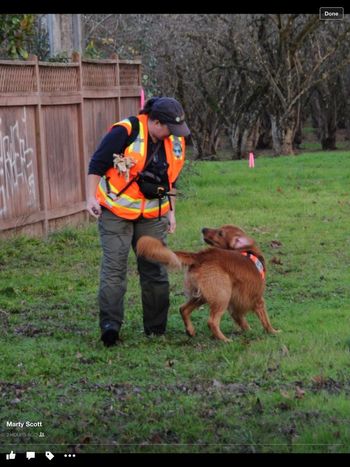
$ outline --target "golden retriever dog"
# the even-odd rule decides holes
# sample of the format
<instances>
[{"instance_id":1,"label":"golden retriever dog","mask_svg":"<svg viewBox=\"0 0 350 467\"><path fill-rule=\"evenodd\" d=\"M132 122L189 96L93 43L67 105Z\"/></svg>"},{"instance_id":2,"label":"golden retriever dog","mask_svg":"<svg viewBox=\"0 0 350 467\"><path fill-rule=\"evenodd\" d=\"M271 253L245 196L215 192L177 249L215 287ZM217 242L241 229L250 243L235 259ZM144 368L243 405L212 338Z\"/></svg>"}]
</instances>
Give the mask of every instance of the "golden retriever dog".
<instances>
[{"instance_id":1,"label":"golden retriever dog","mask_svg":"<svg viewBox=\"0 0 350 467\"><path fill-rule=\"evenodd\" d=\"M191 312L205 303L209 304L210 312L208 325L214 337L225 342L231 341L222 332L220 328L220 321L226 309L242 330L249 330L249 325L245 317L248 311L252 311L256 314L265 330L270 333L279 332L271 326L267 313L263 296L265 285L266 268L264 257L253 239L246 234L242 229L233 225L225 225L217 229L202 228L203 240L212 247L197 252L173 251L168 248L159 240L148 236L141 237L137 244L137 254L153 261L159 262L172 267L186 267L185 288L188 301L179 308L188 335L195 336L195 329L190 318Z\"/></svg>"}]
</instances>

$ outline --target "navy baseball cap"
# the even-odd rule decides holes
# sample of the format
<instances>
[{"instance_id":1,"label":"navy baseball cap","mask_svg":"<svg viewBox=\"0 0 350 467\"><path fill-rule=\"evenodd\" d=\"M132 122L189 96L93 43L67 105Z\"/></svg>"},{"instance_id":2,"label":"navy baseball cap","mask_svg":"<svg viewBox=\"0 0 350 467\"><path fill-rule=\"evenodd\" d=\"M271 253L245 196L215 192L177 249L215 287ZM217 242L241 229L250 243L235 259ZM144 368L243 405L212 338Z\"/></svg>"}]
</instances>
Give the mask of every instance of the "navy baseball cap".
<instances>
[{"instance_id":1,"label":"navy baseball cap","mask_svg":"<svg viewBox=\"0 0 350 467\"><path fill-rule=\"evenodd\" d=\"M160 97L156 99L152 106L152 118L159 119L160 122L167 125L171 134L175 136L180 136L184 137L189 135L190 131L185 121L185 116L184 111L182 106L176 99L168 97Z\"/></svg>"}]
</instances>

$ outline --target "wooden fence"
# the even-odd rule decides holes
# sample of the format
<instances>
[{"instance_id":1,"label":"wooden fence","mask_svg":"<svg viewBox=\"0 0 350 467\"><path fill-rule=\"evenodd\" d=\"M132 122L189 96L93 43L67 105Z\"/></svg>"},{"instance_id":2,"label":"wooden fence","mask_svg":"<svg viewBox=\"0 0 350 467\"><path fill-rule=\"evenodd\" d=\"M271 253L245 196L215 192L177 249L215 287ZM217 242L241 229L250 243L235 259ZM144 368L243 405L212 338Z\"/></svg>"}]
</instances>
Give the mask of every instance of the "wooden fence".
<instances>
[{"instance_id":1,"label":"wooden fence","mask_svg":"<svg viewBox=\"0 0 350 467\"><path fill-rule=\"evenodd\" d=\"M44 235L64 225L81 223L89 218L85 210L88 162L97 145L112 123L139 112L140 106L141 81L140 77L141 61L112 60L82 60L78 54L74 54L71 63L61 63L39 62L35 56L26 61L0 61L0 236L19 232L31 235Z\"/></svg>"}]
</instances>

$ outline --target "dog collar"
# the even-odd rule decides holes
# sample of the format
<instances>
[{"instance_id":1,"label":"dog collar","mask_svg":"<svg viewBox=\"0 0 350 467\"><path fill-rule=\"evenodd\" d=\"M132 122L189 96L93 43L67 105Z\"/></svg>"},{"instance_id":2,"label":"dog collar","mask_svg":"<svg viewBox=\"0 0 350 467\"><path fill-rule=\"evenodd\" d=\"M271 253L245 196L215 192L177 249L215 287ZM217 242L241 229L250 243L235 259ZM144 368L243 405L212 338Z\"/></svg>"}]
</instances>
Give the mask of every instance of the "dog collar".
<instances>
[{"instance_id":1,"label":"dog collar","mask_svg":"<svg viewBox=\"0 0 350 467\"><path fill-rule=\"evenodd\" d=\"M242 255L246 256L251 260L253 261L264 281L265 279L265 270L264 266L260 260L254 255L252 253L248 251L249 252L241 252Z\"/></svg>"}]
</instances>

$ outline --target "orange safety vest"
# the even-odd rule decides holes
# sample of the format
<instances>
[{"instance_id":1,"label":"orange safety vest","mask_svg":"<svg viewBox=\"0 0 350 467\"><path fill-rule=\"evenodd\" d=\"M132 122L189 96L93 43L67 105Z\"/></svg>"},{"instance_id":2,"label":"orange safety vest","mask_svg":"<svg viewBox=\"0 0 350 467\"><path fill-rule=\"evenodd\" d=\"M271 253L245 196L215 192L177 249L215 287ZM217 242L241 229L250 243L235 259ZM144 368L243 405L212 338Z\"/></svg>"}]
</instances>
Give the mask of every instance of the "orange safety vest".
<instances>
[{"instance_id":1,"label":"orange safety vest","mask_svg":"<svg viewBox=\"0 0 350 467\"><path fill-rule=\"evenodd\" d=\"M114 167L107 170L106 174L102 177L97 189L96 196L100 204L108 209L118 216L130 220L136 219L142 215L146 218L155 218L159 216L159 201L161 201L160 211L160 215L164 215L170 210L170 204L168 198L158 199L146 199L136 182L132 183L119 197L118 194L127 184L124 175L119 174L118 170ZM142 171L146 161L148 141L148 115L141 114L137 116L139 123L139 132L133 143L127 147L124 153L126 157L132 157L136 163L130 170L130 179L137 175L137 173ZM168 165L167 169L170 187L172 189L172 184L178 176L183 166L185 157L185 141L183 137L178 137L171 135L164 140L165 153ZM112 127L119 125L125 127L129 136L133 128L129 119L126 119L116 123ZM107 191L106 177L108 180L110 192Z\"/></svg>"},{"instance_id":2,"label":"orange safety vest","mask_svg":"<svg viewBox=\"0 0 350 467\"><path fill-rule=\"evenodd\" d=\"M251 260L253 261L261 276L264 281L265 279L265 275L266 273L264 265L262 263L256 256L249 252L241 252L241 254L247 257Z\"/></svg>"}]
</instances>

